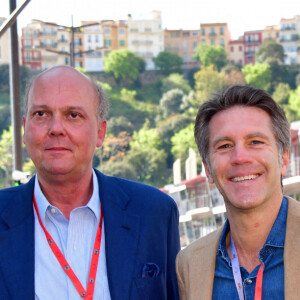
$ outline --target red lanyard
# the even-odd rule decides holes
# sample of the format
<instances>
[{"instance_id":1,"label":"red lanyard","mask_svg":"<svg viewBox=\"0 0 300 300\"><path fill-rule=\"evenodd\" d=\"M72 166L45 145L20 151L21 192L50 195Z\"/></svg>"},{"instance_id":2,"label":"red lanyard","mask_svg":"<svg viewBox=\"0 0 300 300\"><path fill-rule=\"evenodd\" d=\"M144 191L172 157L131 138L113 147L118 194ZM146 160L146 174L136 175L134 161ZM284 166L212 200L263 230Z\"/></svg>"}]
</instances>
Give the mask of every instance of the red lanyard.
<instances>
[{"instance_id":1,"label":"red lanyard","mask_svg":"<svg viewBox=\"0 0 300 300\"><path fill-rule=\"evenodd\" d=\"M56 257L61 266L72 282L80 296L85 299L92 300L93 298L95 283L100 251L102 230L102 221L103 215L102 210L102 206L100 206L100 220L95 240L93 251L88 279L87 290L85 290L81 283L62 253L53 239L44 226L41 220L35 197L33 194L33 202L37 215L40 225L44 231L47 241L53 253Z\"/></svg>"},{"instance_id":2,"label":"red lanyard","mask_svg":"<svg viewBox=\"0 0 300 300\"><path fill-rule=\"evenodd\" d=\"M244 300L243 288L240 270L238 257L235 246L231 237L231 259L233 274L235 282L236 287L239 295L239 300ZM256 279L255 293L254 300L261 300L262 298L262 292L263 272L264 267L263 263L262 263L259 268Z\"/></svg>"}]
</instances>

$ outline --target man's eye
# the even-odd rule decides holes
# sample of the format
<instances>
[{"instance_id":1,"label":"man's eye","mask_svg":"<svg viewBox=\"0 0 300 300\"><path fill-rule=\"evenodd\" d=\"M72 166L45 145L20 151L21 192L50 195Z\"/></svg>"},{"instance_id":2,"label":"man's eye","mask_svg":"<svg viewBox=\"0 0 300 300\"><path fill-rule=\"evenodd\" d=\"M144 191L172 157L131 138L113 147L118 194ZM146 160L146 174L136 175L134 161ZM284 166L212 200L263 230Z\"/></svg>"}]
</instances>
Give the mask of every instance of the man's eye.
<instances>
[{"instance_id":1,"label":"man's eye","mask_svg":"<svg viewBox=\"0 0 300 300\"><path fill-rule=\"evenodd\" d=\"M220 149L226 149L232 147L228 144L223 144L225 145L221 145L217 148Z\"/></svg>"},{"instance_id":2,"label":"man's eye","mask_svg":"<svg viewBox=\"0 0 300 300\"><path fill-rule=\"evenodd\" d=\"M252 144L256 144L254 145L258 144L262 144L262 142L257 140L253 140L252 143Z\"/></svg>"},{"instance_id":3,"label":"man's eye","mask_svg":"<svg viewBox=\"0 0 300 300\"><path fill-rule=\"evenodd\" d=\"M38 117L43 117L45 114L46 113L42 111L38 111L34 114Z\"/></svg>"},{"instance_id":4,"label":"man's eye","mask_svg":"<svg viewBox=\"0 0 300 300\"><path fill-rule=\"evenodd\" d=\"M75 119L79 117L79 114L74 112L72 112L71 114L70 112L70 117L73 119Z\"/></svg>"}]
</instances>

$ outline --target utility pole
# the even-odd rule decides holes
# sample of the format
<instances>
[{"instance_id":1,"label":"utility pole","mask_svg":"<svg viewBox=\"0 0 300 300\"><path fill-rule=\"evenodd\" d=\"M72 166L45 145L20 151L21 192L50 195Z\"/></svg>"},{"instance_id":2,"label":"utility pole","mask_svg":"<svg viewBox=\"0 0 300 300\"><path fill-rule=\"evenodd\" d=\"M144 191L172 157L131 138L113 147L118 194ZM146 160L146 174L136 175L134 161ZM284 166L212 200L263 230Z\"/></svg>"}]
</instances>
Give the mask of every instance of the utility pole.
<instances>
[{"instance_id":1,"label":"utility pole","mask_svg":"<svg viewBox=\"0 0 300 300\"><path fill-rule=\"evenodd\" d=\"M44 24L61 28L64 28L71 32L71 40L69 46L69 52L63 51L54 50L46 47L46 51L62 55L67 55L70 59L70 65L71 67L75 67L75 59L76 55L80 55L89 53L104 49L107 47L103 47L84 51L81 51L75 52L74 48L75 46L75 33L80 30L81 30L85 27L99 25L99 22L95 23L91 23L74 27L73 24L73 15L72 18L72 24L71 26L67 26L54 23L50 22L46 22L41 20L35 19L33 21L39 22Z\"/></svg>"},{"instance_id":2,"label":"utility pole","mask_svg":"<svg viewBox=\"0 0 300 300\"><path fill-rule=\"evenodd\" d=\"M22 170L22 143L21 132L22 124L21 120L20 81L19 61L17 25L17 20L10 27L11 58L10 69L10 92L11 114L11 121L13 132L13 170ZM16 8L16 0L9 0L10 8L10 13L12 14Z\"/></svg>"}]
</instances>

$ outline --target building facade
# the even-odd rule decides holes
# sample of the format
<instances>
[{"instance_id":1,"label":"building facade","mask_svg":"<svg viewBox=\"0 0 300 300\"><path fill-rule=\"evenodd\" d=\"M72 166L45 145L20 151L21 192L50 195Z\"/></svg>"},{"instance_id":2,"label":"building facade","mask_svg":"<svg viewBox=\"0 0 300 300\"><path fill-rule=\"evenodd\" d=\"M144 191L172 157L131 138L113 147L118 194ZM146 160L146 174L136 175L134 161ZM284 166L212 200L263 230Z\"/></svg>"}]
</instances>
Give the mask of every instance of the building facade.
<instances>
[{"instance_id":1,"label":"building facade","mask_svg":"<svg viewBox=\"0 0 300 300\"><path fill-rule=\"evenodd\" d=\"M255 54L259 47L262 43L262 31L260 30L256 30L258 31L248 31L244 33L244 64L255 63Z\"/></svg>"},{"instance_id":2,"label":"building facade","mask_svg":"<svg viewBox=\"0 0 300 300\"><path fill-rule=\"evenodd\" d=\"M0 39L0 64L9 64L10 62L10 37L9 30L7 30L2 36ZM4 23L6 19L1 17L0 18L0 28L3 23Z\"/></svg>"},{"instance_id":3,"label":"building facade","mask_svg":"<svg viewBox=\"0 0 300 300\"><path fill-rule=\"evenodd\" d=\"M244 40L242 39L238 40L233 40L229 42L228 60L235 64L237 64L241 66L244 66L245 61L244 52L245 54L244 45Z\"/></svg>"},{"instance_id":4,"label":"building facade","mask_svg":"<svg viewBox=\"0 0 300 300\"><path fill-rule=\"evenodd\" d=\"M280 42L284 49L284 63L287 64L295 64L300 63L299 57L300 47L300 16L296 16L296 17L288 19L281 19L280 22L280 29L279 33L280 37Z\"/></svg>"},{"instance_id":5,"label":"building facade","mask_svg":"<svg viewBox=\"0 0 300 300\"><path fill-rule=\"evenodd\" d=\"M266 26L264 30L262 32L262 42L271 41L273 41L277 43L280 43L279 26L280 25L269 25L271 26Z\"/></svg>"},{"instance_id":6,"label":"building facade","mask_svg":"<svg viewBox=\"0 0 300 300\"><path fill-rule=\"evenodd\" d=\"M155 66L152 59L164 50L164 33L162 27L161 13L158 11L152 11L150 18L138 20L134 20L129 14L128 19L128 49L144 59L146 63L146 70L154 70Z\"/></svg>"}]
</instances>

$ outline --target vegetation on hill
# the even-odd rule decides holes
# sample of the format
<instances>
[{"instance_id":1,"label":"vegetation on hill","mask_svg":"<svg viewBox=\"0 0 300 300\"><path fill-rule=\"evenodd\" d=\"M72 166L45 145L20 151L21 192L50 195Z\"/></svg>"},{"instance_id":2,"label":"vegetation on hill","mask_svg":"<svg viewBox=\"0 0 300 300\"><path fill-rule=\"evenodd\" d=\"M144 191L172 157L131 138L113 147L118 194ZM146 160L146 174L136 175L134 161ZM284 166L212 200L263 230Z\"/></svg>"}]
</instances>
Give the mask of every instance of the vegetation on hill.
<instances>
[{"instance_id":1,"label":"vegetation on hill","mask_svg":"<svg viewBox=\"0 0 300 300\"><path fill-rule=\"evenodd\" d=\"M233 84L246 84L267 90L286 112L289 121L300 120L300 65L287 66L282 63L283 58L281 46L273 43L262 44L257 54L257 63L253 65L239 66L229 63L220 47L208 46L198 47L195 52L195 57L200 60L202 67L198 70L192 70L184 75L182 70L177 65L183 61L174 54L164 52L153 60L156 66L156 71L150 72L144 72L145 64L141 59L129 51L113 51L105 60L105 66L106 74L86 74L97 79L109 96L111 105L108 120L108 129L105 142L101 149L97 149L93 162L94 166L107 174L139 181L159 187L172 182L172 164L179 157L183 164L188 156L189 147L197 150L193 136L193 124L199 106L208 99L211 94ZM12 184L10 177L12 172L11 153L10 108L8 78L8 66L0 66L0 186L4 187ZM31 76L30 72L25 68L21 74L22 88L22 95L24 95L25 84ZM24 170L34 172L34 166L25 154ZM197 164L201 165L200 157Z\"/></svg>"}]
</instances>

